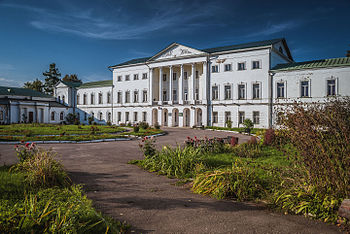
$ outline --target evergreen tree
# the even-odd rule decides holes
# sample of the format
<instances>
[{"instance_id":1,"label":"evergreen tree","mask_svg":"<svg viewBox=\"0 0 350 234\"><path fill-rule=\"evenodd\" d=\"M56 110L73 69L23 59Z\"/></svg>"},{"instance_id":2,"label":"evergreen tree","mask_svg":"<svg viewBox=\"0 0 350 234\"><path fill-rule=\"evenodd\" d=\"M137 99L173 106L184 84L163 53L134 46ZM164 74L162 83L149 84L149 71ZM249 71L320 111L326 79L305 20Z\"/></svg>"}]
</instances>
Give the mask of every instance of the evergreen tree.
<instances>
[{"instance_id":1,"label":"evergreen tree","mask_svg":"<svg viewBox=\"0 0 350 234\"><path fill-rule=\"evenodd\" d=\"M26 88L41 92L43 91L43 89L44 85L42 81L38 79L35 80L31 82L28 82L24 83L24 84L23 88Z\"/></svg>"},{"instance_id":2,"label":"evergreen tree","mask_svg":"<svg viewBox=\"0 0 350 234\"><path fill-rule=\"evenodd\" d=\"M79 79L78 78L76 74L72 74L70 75L66 74L62 80L68 82L81 82L79 83L83 82Z\"/></svg>"},{"instance_id":3,"label":"evergreen tree","mask_svg":"<svg viewBox=\"0 0 350 234\"><path fill-rule=\"evenodd\" d=\"M49 71L44 72L43 74L46 78L45 77L44 91L48 94L53 95L54 93L54 89L55 85L59 82L61 74L61 72L60 74L57 67L56 69L56 65L57 64L53 63L51 65L50 63Z\"/></svg>"}]
</instances>

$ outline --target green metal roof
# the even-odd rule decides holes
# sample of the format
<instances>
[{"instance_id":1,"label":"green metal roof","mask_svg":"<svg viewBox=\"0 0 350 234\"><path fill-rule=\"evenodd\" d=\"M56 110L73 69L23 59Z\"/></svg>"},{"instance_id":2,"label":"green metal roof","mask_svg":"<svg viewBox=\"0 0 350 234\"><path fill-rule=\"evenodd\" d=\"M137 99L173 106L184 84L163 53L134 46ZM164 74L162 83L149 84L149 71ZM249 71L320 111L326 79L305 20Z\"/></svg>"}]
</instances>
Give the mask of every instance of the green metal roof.
<instances>
[{"instance_id":1,"label":"green metal roof","mask_svg":"<svg viewBox=\"0 0 350 234\"><path fill-rule=\"evenodd\" d=\"M40 97L49 98L53 98L53 96L40 92L31 89L12 87L0 86L0 95L17 96L25 96Z\"/></svg>"},{"instance_id":2,"label":"green metal roof","mask_svg":"<svg viewBox=\"0 0 350 234\"><path fill-rule=\"evenodd\" d=\"M292 61L293 59L289 50L287 46L286 42L284 38L279 38L277 39L267 40L255 42L252 42L241 44L232 45L219 47L204 49L200 50L202 51L210 54L212 53L228 51L235 50L251 48L257 47L264 46L272 45L276 43L281 42L284 44L287 51L287 55ZM145 57L143 58L139 58L130 60L113 66L109 66L109 68L128 65L136 64L141 63L146 63L147 61L151 61L151 57Z\"/></svg>"},{"instance_id":3,"label":"green metal roof","mask_svg":"<svg viewBox=\"0 0 350 234\"><path fill-rule=\"evenodd\" d=\"M82 85L82 82L71 82L60 80L61 82L69 87L77 88L78 87Z\"/></svg>"},{"instance_id":4,"label":"green metal roof","mask_svg":"<svg viewBox=\"0 0 350 234\"><path fill-rule=\"evenodd\" d=\"M350 57L340 57L342 58L338 58L326 59L309 61L281 64L276 65L272 70L273 71L281 71L300 70L309 69L320 68L335 67L346 66L350 66Z\"/></svg>"},{"instance_id":5,"label":"green metal roof","mask_svg":"<svg viewBox=\"0 0 350 234\"><path fill-rule=\"evenodd\" d=\"M90 82L84 83L78 87L79 89L82 88L86 88L103 87L112 86L113 84L113 80L102 80L104 81L100 81Z\"/></svg>"}]
</instances>

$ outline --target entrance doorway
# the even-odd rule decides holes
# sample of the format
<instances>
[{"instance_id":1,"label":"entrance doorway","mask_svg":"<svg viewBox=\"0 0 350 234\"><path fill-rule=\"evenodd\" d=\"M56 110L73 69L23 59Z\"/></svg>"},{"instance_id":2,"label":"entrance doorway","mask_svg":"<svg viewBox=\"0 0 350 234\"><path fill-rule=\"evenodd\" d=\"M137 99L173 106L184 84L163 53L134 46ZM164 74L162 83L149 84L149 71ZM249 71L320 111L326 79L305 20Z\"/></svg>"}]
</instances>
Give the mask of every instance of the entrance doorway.
<instances>
[{"instance_id":1,"label":"entrance doorway","mask_svg":"<svg viewBox=\"0 0 350 234\"><path fill-rule=\"evenodd\" d=\"M158 110L157 109L153 109L152 112L152 125L154 126L158 125Z\"/></svg>"},{"instance_id":2,"label":"entrance doorway","mask_svg":"<svg viewBox=\"0 0 350 234\"><path fill-rule=\"evenodd\" d=\"M183 120L184 120L183 122L183 126L186 127L190 127L190 110L187 108L186 107L183 111Z\"/></svg>"},{"instance_id":3,"label":"entrance doorway","mask_svg":"<svg viewBox=\"0 0 350 234\"><path fill-rule=\"evenodd\" d=\"M175 108L174 110L173 108L172 115L172 125L173 127L177 127L179 124L179 110Z\"/></svg>"},{"instance_id":4,"label":"entrance doorway","mask_svg":"<svg viewBox=\"0 0 350 234\"><path fill-rule=\"evenodd\" d=\"M162 114L162 126L168 126L168 110L167 109L163 109Z\"/></svg>"},{"instance_id":5,"label":"entrance doorway","mask_svg":"<svg viewBox=\"0 0 350 234\"><path fill-rule=\"evenodd\" d=\"M27 114L29 114L29 120L28 118L29 123L33 123L34 117L33 112L31 111Z\"/></svg>"}]
</instances>

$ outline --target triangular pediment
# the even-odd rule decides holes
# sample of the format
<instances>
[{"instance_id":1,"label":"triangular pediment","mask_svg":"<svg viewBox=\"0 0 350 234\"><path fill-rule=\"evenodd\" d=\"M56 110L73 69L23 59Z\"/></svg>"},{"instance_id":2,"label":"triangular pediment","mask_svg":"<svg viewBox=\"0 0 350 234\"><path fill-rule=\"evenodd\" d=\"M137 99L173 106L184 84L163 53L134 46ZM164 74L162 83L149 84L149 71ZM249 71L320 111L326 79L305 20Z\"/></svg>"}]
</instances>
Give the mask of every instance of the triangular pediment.
<instances>
[{"instance_id":1,"label":"triangular pediment","mask_svg":"<svg viewBox=\"0 0 350 234\"><path fill-rule=\"evenodd\" d=\"M205 54L205 52L186 46L176 43L174 43L169 46L152 57L150 60L156 61L161 60L173 59L178 58L191 57L196 55Z\"/></svg>"},{"instance_id":2,"label":"triangular pediment","mask_svg":"<svg viewBox=\"0 0 350 234\"><path fill-rule=\"evenodd\" d=\"M68 86L61 81L60 81L56 84L56 88L67 88Z\"/></svg>"}]
</instances>

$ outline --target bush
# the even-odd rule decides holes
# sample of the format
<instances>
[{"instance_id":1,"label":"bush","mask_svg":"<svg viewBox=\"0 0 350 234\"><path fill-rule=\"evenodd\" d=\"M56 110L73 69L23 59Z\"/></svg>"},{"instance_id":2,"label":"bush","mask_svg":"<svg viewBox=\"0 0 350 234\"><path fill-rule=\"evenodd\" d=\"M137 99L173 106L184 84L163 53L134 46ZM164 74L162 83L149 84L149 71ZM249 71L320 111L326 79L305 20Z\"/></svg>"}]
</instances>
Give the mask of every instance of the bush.
<instances>
[{"instance_id":1,"label":"bush","mask_svg":"<svg viewBox=\"0 0 350 234\"><path fill-rule=\"evenodd\" d=\"M24 145L15 145L15 149L16 155L19 160L19 162L22 162L31 158L35 155L34 154L38 152L38 150L35 143L27 143Z\"/></svg>"},{"instance_id":2,"label":"bush","mask_svg":"<svg viewBox=\"0 0 350 234\"><path fill-rule=\"evenodd\" d=\"M70 114L67 114L65 123L66 122L68 124L74 124L79 121L76 115L76 114L68 113Z\"/></svg>"},{"instance_id":3,"label":"bush","mask_svg":"<svg viewBox=\"0 0 350 234\"><path fill-rule=\"evenodd\" d=\"M231 120L227 120L226 123L226 127L228 128L232 128L232 121Z\"/></svg>"},{"instance_id":4,"label":"bush","mask_svg":"<svg viewBox=\"0 0 350 234\"><path fill-rule=\"evenodd\" d=\"M140 128L138 125L134 125L133 130L135 133L138 133Z\"/></svg>"},{"instance_id":5,"label":"bush","mask_svg":"<svg viewBox=\"0 0 350 234\"><path fill-rule=\"evenodd\" d=\"M262 147L258 144L254 143L253 144L248 142L249 143L244 143L236 146L232 148L232 153L237 156L243 158L257 158L263 155Z\"/></svg>"},{"instance_id":6,"label":"bush","mask_svg":"<svg viewBox=\"0 0 350 234\"><path fill-rule=\"evenodd\" d=\"M273 144L275 139L275 133L274 129L270 129L272 128L268 129L267 129L264 134L263 143L264 145L268 146Z\"/></svg>"},{"instance_id":7,"label":"bush","mask_svg":"<svg viewBox=\"0 0 350 234\"><path fill-rule=\"evenodd\" d=\"M304 104L296 103L283 110L284 115L280 115L280 123L283 130L281 134L290 141L293 146L298 150L299 154L294 155L296 158L295 162L301 167L305 168L309 173L305 175L305 181L317 188L321 194L330 193L329 195L345 198L350 197L350 137L350 98L340 98L330 100L324 104Z\"/></svg>"},{"instance_id":8,"label":"bush","mask_svg":"<svg viewBox=\"0 0 350 234\"><path fill-rule=\"evenodd\" d=\"M193 183L192 191L199 194L210 195L218 199L221 199L230 197L235 198L240 201L255 199L260 197L262 190L259 180L254 170L246 164L241 162L236 161L231 168L222 169L203 173L197 174Z\"/></svg>"},{"instance_id":9,"label":"bush","mask_svg":"<svg viewBox=\"0 0 350 234\"><path fill-rule=\"evenodd\" d=\"M139 125L141 129L148 129L149 128L149 124L146 122L140 122Z\"/></svg>"},{"instance_id":10,"label":"bush","mask_svg":"<svg viewBox=\"0 0 350 234\"><path fill-rule=\"evenodd\" d=\"M226 152L225 144L223 139L219 138L207 139L209 138L200 139L195 136L194 138L187 137L187 139L185 142L186 145L189 146L196 148L201 152L204 153L221 153Z\"/></svg>"},{"instance_id":11,"label":"bush","mask_svg":"<svg viewBox=\"0 0 350 234\"><path fill-rule=\"evenodd\" d=\"M89 118L88 116L88 124L91 125L94 120L94 117L90 116Z\"/></svg>"},{"instance_id":12,"label":"bush","mask_svg":"<svg viewBox=\"0 0 350 234\"><path fill-rule=\"evenodd\" d=\"M107 121L107 125L110 126L112 125L112 122L111 121Z\"/></svg>"},{"instance_id":13,"label":"bush","mask_svg":"<svg viewBox=\"0 0 350 234\"><path fill-rule=\"evenodd\" d=\"M154 137L144 137L141 142L142 142L139 146L145 157L151 157L155 155L156 154L155 141Z\"/></svg>"},{"instance_id":14,"label":"bush","mask_svg":"<svg viewBox=\"0 0 350 234\"><path fill-rule=\"evenodd\" d=\"M250 134L252 130L254 125L253 122L249 119L245 119L243 123L244 127L244 131L249 134Z\"/></svg>"},{"instance_id":15,"label":"bush","mask_svg":"<svg viewBox=\"0 0 350 234\"><path fill-rule=\"evenodd\" d=\"M34 187L44 187L61 186L65 186L69 184L69 179L61 164L55 160L55 154L51 151L47 151L40 149L35 152L32 156L14 166L15 170L19 170L25 172L26 176L25 177L25 181L30 185Z\"/></svg>"},{"instance_id":16,"label":"bush","mask_svg":"<svg viewBox=\"0 0 350 234\"><path fill-rule=\"evenodd\" d=\"M160 129L160 126L157 122L154 127L156 128L154 129Z\"/></svg>"}]
</instances>

